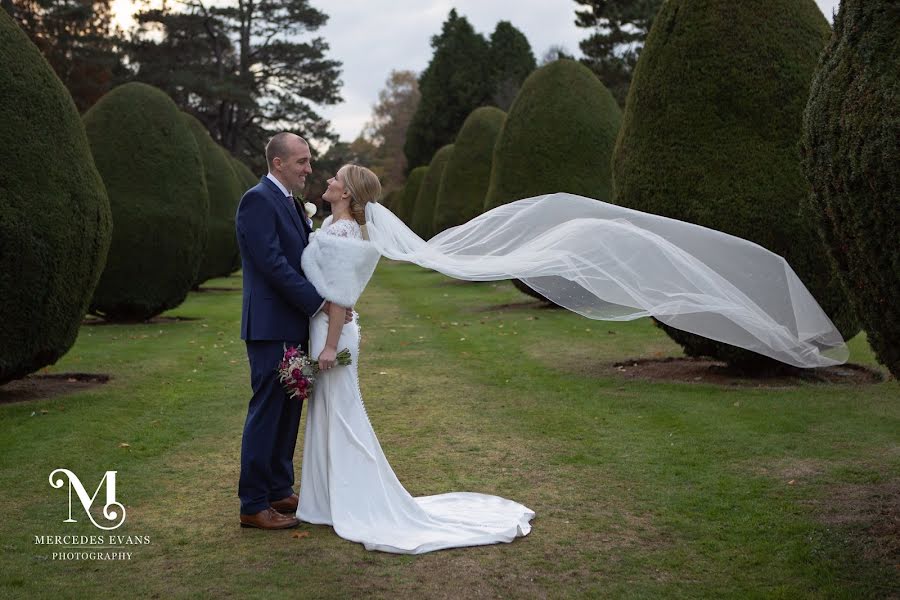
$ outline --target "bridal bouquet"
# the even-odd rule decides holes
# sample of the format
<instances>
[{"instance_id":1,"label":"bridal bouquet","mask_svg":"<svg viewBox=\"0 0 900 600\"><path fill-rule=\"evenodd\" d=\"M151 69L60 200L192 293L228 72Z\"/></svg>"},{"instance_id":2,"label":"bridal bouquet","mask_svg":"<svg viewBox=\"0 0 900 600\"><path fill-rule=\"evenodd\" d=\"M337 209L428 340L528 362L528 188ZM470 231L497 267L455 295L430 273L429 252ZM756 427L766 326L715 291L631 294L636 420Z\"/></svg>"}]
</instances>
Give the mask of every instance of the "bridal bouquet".
<instances>
[{"instance_id":1,"label":"bridal bouquet","mask_svg":"<svg viewBox=\"0 0 900 600\"><path fill-rule=\"evenodd\" d=\"M291 346L285 346L283 357L277 369L280 380L290 398L298 397L302 400L308 399L319 371L318 361L312 359L299 348ZM350 350L346 348L337 353L336 364L344 366L352 363Z\"/></svg>"}]
</instances>

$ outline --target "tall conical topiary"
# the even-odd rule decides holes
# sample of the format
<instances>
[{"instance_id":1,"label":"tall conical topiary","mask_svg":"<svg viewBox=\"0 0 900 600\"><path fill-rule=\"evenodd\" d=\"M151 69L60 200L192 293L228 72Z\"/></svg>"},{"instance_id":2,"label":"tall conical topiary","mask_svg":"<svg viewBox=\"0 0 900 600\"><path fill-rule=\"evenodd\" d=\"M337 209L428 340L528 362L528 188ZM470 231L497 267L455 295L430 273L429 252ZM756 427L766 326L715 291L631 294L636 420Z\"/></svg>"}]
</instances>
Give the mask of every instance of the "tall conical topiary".
<instances>
[{"instance_id":1,"label":"tall conical topiary","mask_svg":"<svg viewBox=\"0 0 900 600\"><path fill-rule=\"evenodd\" d=\"M750 240L785 257L846 338L859 331L845 296L812 226L798 216L799 203L810 191L802 173L797 149L805 103L816 62L829 34L829 26L813 0L758 0L736 3L729 0L667 0L656 17L635 70L614 159L615 196L621 205L706 226ZM665 326L666 332L692 356L707 355L753 370L776 365L772 359Z\"/></svg>"},{"instance_id":2,"label":"tall conical topiary","mask_svg":"<svg viewBox=\"0 0 900 600\"><path fill-rule=\"evenodd\" d=\"M803 212L816 222L828 252L837 265L838 272L877 358L896 377L900 378L900 167L900 37L896 34L900 19L900 4L884 0L843 0L834 22L835 30L814 78L804 117L803 163L812 191Z\"/></svg>"},{"instance_id":3,"label":"tall conical topiary","mask_svg":"<svg viewBox=\"0 0 900 600\"><path fill-rule=\"evenodd\" d=\"M398 209L395 214L411 227L413 211L423 179L428 170L426 165L421 167L417 167L410 172L403 190L403 196L399 199Z\"/></svg>"},{"instance_id":4,"label":"tall conical topiary","mask_svg":"<svg viewBox=\"0 0 900 600\"><path fill-rule=\"evenodd\" d=\"M259 183L260 178L254 175L250 168L243 162L232 155L230 157L232 165L237 176L240 181L243 192Z\"/></svg>"},{"instance_id":5,"label":"tall conical topiary","mask_svg":"<svg viewBox=\"0 0 900 600\"><path fill-rule=\"evenodd\" d=\"M236 175L230 155L213 140L205 126L192 115L182 112L181 117L194 136L199 148L203 165L209 204L208 233L206 248L198 272L195 284L198 285L212 278L226 276L235 270L235 257L238 251L235 229L235 216L238 204L245 188Z\"/></svg>"},{"instance_id":6,"label":"tall conical topiary","mask_svg":"<svg viewBox=\"0 0 900 600\"><path fill-rule=\"evenodd\" d=\"M556 192L568 192L607 201L611 195L611 157L622 117L621 110L612 95L588 68L573 60L561 59L548 64L532 73L524 83L511 108L495 144L490 181L485 199L484 211L516 200ZM520 291L537 298L544 297L516 279L514 283Z\"/></svg>"},{"instance_id":7,"label":"tall conical topiary","mask_svg":"<svg viewBox=\"0 0 900 600\"><path fill-rule=\"evenodd\" d=\"M435 210L442 179L446 165L453 153L454 145L449 144L440 148L435 154L422 181L415 205L412 221L412 229L421 237L427 240L435 234L434 224Z\"/></svg>"},{"instance_id":8,"label":"tall conical topiary","mask_svg":"<svg viewBox=\"0 0 900 600\"><path fill-rule=\"evenodd\" d=\"M404 187L400 187L395 189L394 189L384 196L380 203L393 212L396 211L403 196L404 192Z\"/></svg>"},{"instance_id":9,"label":"tall conical topiary","mask_svg":"<svg viewBox=\"0 0 900 600\"><path fill-rule=\"evenodd\" d=\"M0 329L0 385L54 363L72 347L106 259L111 233L111 217L106 191L92 159L85 132L72 98L32 42L4 11L0 10L0 191Z\"/></svg>"},{"instance_id":10,"label":"tall conical topiary","mask_svg":"<svg viewBox=\"0 0 900 600\"><path fill-rule=\"evenodd\" d=\"M451 227L462 224L484 212L485 200L491 176L491 169L495 145L506 118L506 113L495 107L481 107L471 113L459 131L455 144L456 151L447 164L434 213L434 229L436 233Z\"/></svg>"},{"instance_id":11,"label":"tall conical topiary","mask_svg":"<svg viewBox=\"0 0 900 600\"><path fill-rule=\"evenodd\" d=\"M538 69L526 79L511 108L495 145L490 182L485 201L485 210L519 199L555 192L567 192L609 201L611 188L610 162L617 133L621 123L621 111L611 94L588 68L572 60L564 59L552 62Z\"/></svg>"},{"instance_id":12,"label":"tall conical topiary","mask_svg":"<svg viewBox=\"0 0 900 600\"><path fill-rule=\"evenodd\" d=\"M115 228L106 266L91 303L91 311L114 320L144 320L180 304L194 284L206 244L209 204L198 145L173 101L159 89L140 83L128 83L109 92L84 115L84 122L95 161L108 191Z\"/></svg>"}]
</instances>

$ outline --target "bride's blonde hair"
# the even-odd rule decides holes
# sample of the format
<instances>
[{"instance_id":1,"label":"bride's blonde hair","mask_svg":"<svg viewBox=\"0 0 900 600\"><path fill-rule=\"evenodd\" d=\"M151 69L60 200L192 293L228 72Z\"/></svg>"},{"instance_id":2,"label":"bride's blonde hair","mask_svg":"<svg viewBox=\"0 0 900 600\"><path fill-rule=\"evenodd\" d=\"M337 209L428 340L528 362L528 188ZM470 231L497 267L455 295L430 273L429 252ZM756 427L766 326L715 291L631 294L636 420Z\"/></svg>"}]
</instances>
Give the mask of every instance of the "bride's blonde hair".
<instances>
[{"instance_id":1,"label":"bride's blonde hair","mask_svg":"<svg viewBox=\"0 0 900 600\"><path fill-rule=\"evenodd\" d=\"M365 207L367 203L377 201L382 193L382 188L378 177L370 169L354 164L346 164L339 169L338 173L342 175L343 182L351 197L350 208L351 213L355 220L363 229L363 235L367 237L365 229Z\"/></svg>"}]
</instances>

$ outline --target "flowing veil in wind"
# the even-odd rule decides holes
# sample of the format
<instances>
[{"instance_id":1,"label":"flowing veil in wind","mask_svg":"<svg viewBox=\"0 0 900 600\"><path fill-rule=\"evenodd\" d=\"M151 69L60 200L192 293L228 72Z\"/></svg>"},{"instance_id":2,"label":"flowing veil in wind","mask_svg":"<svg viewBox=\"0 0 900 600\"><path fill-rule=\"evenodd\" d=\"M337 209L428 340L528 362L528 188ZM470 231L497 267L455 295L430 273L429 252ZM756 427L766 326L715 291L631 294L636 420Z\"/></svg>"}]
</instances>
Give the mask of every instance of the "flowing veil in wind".
<instances>
[{"instance_id":1,"label":"flowing veil in wind","mask_svg":"<svg viewBox=\"0 0 900 600\"><path fill-rule=\"evenodd\" d=\"M367 235L379 252L387 258L414 263L454 278L475 281L519 279L554 303L594 320L630 320L650 315L670 326L765 355L794 366L809 368L844 363L849 353L839 332L787 262L781 257L752 242L708 228L567 193L557 193L516 201L493 209L464 224L442 232L426 243L388 209L373 201L366 205Z\"/></svg>"}]
</instances>

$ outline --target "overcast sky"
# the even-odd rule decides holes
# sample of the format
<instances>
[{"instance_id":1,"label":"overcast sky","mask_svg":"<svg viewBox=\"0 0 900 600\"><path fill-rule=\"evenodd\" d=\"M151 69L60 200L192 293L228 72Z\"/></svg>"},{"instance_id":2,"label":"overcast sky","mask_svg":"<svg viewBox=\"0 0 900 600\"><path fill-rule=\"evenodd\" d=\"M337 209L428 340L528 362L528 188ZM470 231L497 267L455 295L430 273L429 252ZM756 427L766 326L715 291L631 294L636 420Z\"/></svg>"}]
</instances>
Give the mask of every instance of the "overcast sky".
<instances>
[{"instance_id":1,"label":"overcast sky","mask_svg":"<svg viewBox=\"0 0 900 600\"><path fill-rule=\"evenodd\" d=\"M333 128L343 140L350 141L359 134L391 70L409 69L419 73L427 66L432 54L430 38L438 33L451 8L467 18L476 30L488 37L500 20L508 20L527 36L538 61L552 45L560 45L576 56L581 56L577 43L590 33L574 25L574 14L579 5L571 0L434 0L311 0L311 4L329 15L329 23L314 34L327 39L330 45L330 57L342 62L342 104L322 108L320 112L333 123ZM114 0L114 8L123 24L127 23L127 14L132 10L133 0ZM830 22L840 0L815 0Z\"/></svg>"},{"instance_id":2,"label":"overcast sky","mask_svg":"<svg viewBox=\"0 0 900 600\"><path fill-rule=\"evenodd\" d=\"M312 0L312 4L330 16L328 24L317 32L328 40L331 48L330 56L342 61L343 104L322 108L321 113L331 121L342 140L350 141L358 135L371 114L371 109L391 70L409 69L419 73L427 66L432 54L430 38L438 33L450 10L455 7L460 15L465 16L477 31L488 37L500 20L507 20L526 35L538 60L553 45L563 45L570 53L581 56L577 43L588 35L588 31L574 26L574 14L579 5L571 0L464 0ZM839 0L815 0L830 22Z\"/></svg>"}]
</instances>

